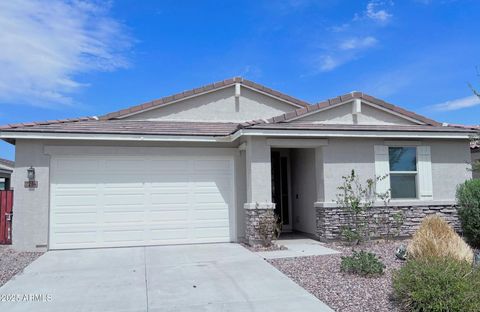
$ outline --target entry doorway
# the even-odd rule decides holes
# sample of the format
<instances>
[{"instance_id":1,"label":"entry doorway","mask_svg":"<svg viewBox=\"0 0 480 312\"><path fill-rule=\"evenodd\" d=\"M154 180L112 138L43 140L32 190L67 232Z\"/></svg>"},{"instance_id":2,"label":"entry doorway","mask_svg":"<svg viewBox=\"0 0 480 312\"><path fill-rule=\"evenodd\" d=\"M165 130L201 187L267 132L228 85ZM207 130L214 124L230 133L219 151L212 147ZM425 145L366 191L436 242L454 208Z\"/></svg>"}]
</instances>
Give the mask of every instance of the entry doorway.
<instances>
[{"instance_id":1,"label":"entry doorway","mask_svg":"<svg viewBox=\"0 0 480 312\"><path fill-rule=\"evenodd\" d=\"M289 149L272 149L271 154L272 199L272 202L275 203L275 215L279 217L282 224L282 232L291 232L293 228L292 225L292 207L291 198L290 157L290 153Z\"/></svg>"}]
</instances>

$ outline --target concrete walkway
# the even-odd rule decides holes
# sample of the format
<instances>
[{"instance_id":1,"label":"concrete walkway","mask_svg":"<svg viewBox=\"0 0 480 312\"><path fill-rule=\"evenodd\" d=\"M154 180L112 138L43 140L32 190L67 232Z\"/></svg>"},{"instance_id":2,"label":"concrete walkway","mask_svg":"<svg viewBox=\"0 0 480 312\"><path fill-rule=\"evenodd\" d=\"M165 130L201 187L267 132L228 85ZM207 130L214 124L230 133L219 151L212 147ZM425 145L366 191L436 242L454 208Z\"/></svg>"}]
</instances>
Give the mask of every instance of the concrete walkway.
<instances>
[{"instance_id":1,"label":"concrete walkway","mask_svg":"<svg viewBox=\"0 0 480 312\"><path fill-rule=\"evenodd\" d=\"M28 266L22 274L16 276L0 289L1 298L6 299L5 295L14 295L15 302L0 301L0 311L103 311L129 312L138 311L304 311L333 311L324 304L259 257L237 244L209 244L201 245L75 250L48 252Z\"/></svg>"},{"instance_id":2,"label":"concrete walkway","mask_svg":"<svg viewBox=\"0 0 480 312\"><path fill-rule=\"evenodd\" d=\"M287 258L309 256L315 256L335 254L340 253L340 252L324 246L322 243L312 239L299 236L295 236L294 238L280 239L275 242L276 244L285 246L288 250L284 250L266 251L256 252L257 255L265 259Z\"/></svg>"}]
</instances>

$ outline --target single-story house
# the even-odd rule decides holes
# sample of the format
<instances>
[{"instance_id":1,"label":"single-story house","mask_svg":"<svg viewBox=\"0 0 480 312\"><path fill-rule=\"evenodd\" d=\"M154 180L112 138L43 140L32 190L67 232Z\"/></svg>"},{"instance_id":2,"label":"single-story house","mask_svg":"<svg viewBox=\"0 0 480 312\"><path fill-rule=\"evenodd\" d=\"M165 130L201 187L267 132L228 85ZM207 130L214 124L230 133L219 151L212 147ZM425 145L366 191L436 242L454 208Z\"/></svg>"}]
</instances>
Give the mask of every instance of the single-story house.
<instances>
[{"instance_id":1,"label":"single-story house","mask_svg":"<svg viewBox=\"0 0 480 312\"><path fill-rule=\"evenodd\" d=\"M473 130L446 125L393 105L361 92L351 92L313 105L243 78L233 78L107 114L103 116L5 125L0 128L0 138L16 146L16 169L13 176L13 186L15 190L13 228L13 247L22 250L33 250L244 241L253 245L260 240L259 220L273 209L283 224L283 231L299 231L324 240L338 238L344 221L340 216L342 211L335 202L342 176L348 175L353 168L362 179L389 175L375 185L378 191L392 190L391 209L405 211L406 221L402 226L402 233L409 234L425 214L439 213L455 223L455 187L471 177L469 137Z\"/></svg>"},{"instance_id":2,"label":"single-story house","mask_svg":"<svg viewBox=\"0 0 480 312\"><path fill-rule=\"evenodd\" d=\"M10 186L11 176L15 166L15 162L6 159L0 158L0 190L9 190Z\"/></svg>"}]
</instances>

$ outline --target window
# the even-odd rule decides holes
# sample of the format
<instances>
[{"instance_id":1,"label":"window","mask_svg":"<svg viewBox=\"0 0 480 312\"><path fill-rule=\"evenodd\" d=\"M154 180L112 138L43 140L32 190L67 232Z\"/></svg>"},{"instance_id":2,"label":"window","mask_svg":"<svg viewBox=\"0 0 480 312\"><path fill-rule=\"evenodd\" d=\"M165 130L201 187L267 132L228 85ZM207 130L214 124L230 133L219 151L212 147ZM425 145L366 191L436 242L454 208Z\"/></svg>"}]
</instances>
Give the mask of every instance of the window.
<instances>
[{"instance_id":1,"label":"window","mask_svg":"<svg viewBox=\"0 0 480 312\"><path fill-rule=\"evenodd\" d=\"M400 199L417 198L417 187L416 183L417 179L417 154L416 147L388 147L389 157L389 166L390 170L389 172L391 195L392 199Z\"/></svg>"}]
</instances>

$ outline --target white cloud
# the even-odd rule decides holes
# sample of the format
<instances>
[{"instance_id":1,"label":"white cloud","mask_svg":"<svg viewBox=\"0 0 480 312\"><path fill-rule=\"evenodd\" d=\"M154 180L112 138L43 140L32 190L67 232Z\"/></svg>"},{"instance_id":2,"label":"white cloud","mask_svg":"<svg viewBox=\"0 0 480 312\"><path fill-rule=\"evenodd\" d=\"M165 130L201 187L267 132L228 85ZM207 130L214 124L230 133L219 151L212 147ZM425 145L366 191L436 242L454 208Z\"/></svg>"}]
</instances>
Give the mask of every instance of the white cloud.
<instances>
[{"instance_id":1,"label":"white cloud","mask_svg":"<svg viewBox=\"0 0 480 312\"><path fill-rule=\"evenodd\" d=\"M131 46L132 39L127 36L125 27L109 16L109 5L91 1L67 1L55 0L47 3L37 0L19 0L15 1L0 1L0 81L0 102L21 103L47 107L73 104L71 93L88 84L78 81L77 74L95 71L110 71L128 66L128 62L124 54Z\"/></svg>"},{"instance_id":2,"label":"white cloud","mask_svg":"<svg viewBox=\"0 0 480 312\"><path fill-rule=\"evenodd\" d=\"M439 111L452 111L471 107L475 106L480 105L480 98L475 95L471 95L473 96L469 96L452 100L437 104L433 105L432 106L433 109Z\"/></svg>"},{"instance_id":3,"label":"white cloud","mask_svg":"<svg viewBox=\"0 0 480 312\"><path fill-rule=\"evenodd\" d=\"M372 0L367 5L365 15L372 20L384 23L388 22L392 17L393 15L387 12L385 8L379 8L386 5L386 3L382 1L378 1Z\"/></svg>"},{"instance_id":4,"label":"white cloud","mask_svg":"<svg viewBox=\"0 0 480 312\"><path fill-rule=\"evenodd\" d=\"M340 59L337 59L333 57L330 55L323 55L319 57L318 68L321 71L329 71L334 69L343 63Z\"/></svg>"},{"instance_id":5,"label":"white cloud","mask_svg":"<svg viewBox=\"0 0 480 312\"><path fill-rule=\"evenodd\" d=\"M330 71L348 62L358 58L362 52L377 45L378 41L377 39L371 36L365 37L356 37L350 38L340 41L337 45L332 47L325 53L320 55L316 62L317 70L323 72Z\"/></svg>"},{"instance_id":6,"label":"white cloud","mask_svg":"<svg viewBox=\"0 0 480 312\"><path fill-rule=\"evenodd\" d=\"M356 50L363 49L375 46L378 42L379 41L375 38L371 36L366 36L368 37L360 38L353 38L345 40L344 41L340 43L339 48L341 50Z\"/></svg>"}]
</instances>

